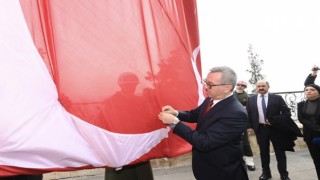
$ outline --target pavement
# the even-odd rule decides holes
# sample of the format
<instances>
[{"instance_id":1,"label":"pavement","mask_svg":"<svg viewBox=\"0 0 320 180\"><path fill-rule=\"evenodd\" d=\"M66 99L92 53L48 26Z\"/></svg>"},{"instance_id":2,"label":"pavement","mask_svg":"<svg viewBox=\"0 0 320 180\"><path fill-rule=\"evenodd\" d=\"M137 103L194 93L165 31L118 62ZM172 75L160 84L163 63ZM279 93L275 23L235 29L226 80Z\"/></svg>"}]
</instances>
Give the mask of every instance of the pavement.
<instances>
[{"instance_id":1,"label":"pavement","mask_svg":"<svg viewBox=\"0 0 320 180\"><path fill-rule=\"evenodd\" d=\"M317 180L315 168L312 160L308 150L304 148L303 150L299 150L295 152L286 152L287 158L287 167L291 180ZM154 180L195 180L193 175L192 170L190 165L186 166L165 168L161 168L153 169ZM256 168L256 171L248 171L249 179L252 180L258 180L262 172L261 168L260 157L259 155L254 156L254 160ZM280 180L280 176L277 169L276 159L274 154L271 154L271 161L270 166L272 173L272 180ZM85 176L74 178L68 178L64 179L81 180L104 180L103 174L100 174L92 176Z\"/></svg>"}]
</instances>

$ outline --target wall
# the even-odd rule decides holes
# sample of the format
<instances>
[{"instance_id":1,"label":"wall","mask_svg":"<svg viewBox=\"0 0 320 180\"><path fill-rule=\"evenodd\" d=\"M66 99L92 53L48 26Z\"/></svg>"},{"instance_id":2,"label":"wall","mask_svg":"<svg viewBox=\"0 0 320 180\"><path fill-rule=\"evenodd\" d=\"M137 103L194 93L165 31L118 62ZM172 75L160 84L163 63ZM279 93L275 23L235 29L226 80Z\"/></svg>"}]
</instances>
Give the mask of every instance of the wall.
<instances>
[{"instance_id":1,"label":"wall","mask_svg":"<svg viewBox=\"0 0 320 180\"><path fill-rule=\"evenodd\" d=\"M155 159L151 160L151 162L153 169L162 168L168 168L173 167L190 165L191 163L191 153L188 153L175 158L167 158ZM60 179L64 179L72 177L92 176L100 174L104 174L104 169L102 168L96 168L96 169L67 172L57 172L49 173L44 175L44 180ZM254 154L255 155L259 155L259 148L257 144L255 135L249 135L252 150ZM298 138L295 142L296 146L295 145L295 150L298 150L306 148L306 145L302 138ZM269 152L273 152L273 150L272 145L270 148L272 150Z\"/></svg>"}]
</instances>

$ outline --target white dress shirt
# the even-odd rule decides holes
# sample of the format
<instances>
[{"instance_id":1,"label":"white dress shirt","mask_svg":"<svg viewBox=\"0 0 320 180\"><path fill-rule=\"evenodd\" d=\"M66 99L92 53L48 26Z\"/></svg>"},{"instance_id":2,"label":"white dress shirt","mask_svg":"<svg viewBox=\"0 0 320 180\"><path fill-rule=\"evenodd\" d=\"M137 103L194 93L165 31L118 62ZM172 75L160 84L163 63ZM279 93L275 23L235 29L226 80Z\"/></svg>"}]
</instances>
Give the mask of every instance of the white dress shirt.
<instances>
[{"instance_id":1,"label":"white dress shirt","mask_svg":"<svg viewBox=\"0 0 320 180\"><path fill-rule=\"evenodd\" d=\"M261 95L263 94L258 94L257 97L257 105L259 116L259 123L262 124L266 124L266 119L265 119L262 107L262 99ZM265 102L266 104L266 108L268 104L268 93L267 93L265 94L264 95Z\"/></svg>"}]
</instances>

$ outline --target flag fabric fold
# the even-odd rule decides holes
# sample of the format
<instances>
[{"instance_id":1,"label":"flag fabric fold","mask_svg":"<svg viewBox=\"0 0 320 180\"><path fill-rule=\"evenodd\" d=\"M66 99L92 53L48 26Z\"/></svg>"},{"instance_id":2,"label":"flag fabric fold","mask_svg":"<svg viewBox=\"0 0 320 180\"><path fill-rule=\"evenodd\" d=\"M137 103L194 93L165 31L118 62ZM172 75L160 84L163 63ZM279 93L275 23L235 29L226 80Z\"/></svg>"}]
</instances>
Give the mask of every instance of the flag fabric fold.
<instances>
[{"instance_id":1,"label":"flag fabric fold","mask_svg":"<svg viewBox=\"0 0 320 180\"><path fill-rule=\"evenodd\" d=\"M201 80L200 57L196 9L195 1L135 1L59 0L54 1L44 0L9 0L0 2L0 75L0 176L19 174L34 174L47 172L99 167L116 167L160 157L174 157L189 152L192 147L180 138L172 134L169 129L156 118L162 106L170 104L179 109L189 109L198 105L203 99Z\"/></svg>"}]
</instances>

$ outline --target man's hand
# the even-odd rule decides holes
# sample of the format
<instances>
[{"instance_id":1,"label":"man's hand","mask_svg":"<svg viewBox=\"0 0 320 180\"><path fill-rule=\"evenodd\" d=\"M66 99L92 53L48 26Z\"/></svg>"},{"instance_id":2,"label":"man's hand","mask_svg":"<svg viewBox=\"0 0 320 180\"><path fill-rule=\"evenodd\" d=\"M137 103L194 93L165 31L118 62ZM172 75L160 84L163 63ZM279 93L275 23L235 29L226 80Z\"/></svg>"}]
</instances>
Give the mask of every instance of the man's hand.
<instances>
[{"instance_id":1,"label":"man's hand","mask_svg":"<svg viewBox=\"0 0 320 180\"><path fill-rule=\"evenodd\" d=\"M177 117L169 113L165 112L160 112L158 116L159 120L160 120L165 124L169 124L173 123L173 122L175 119Z\"/></svg>"},{"instance_id":2,"label":"man's hand","mask_svg":"<svg viewBox=\"0 0 320 180\"><path fill-rule=\"evenodd\" d=\"M312 71L311 76L316 76L319 68L317 65L315 65L312 67Z\"/></svg>"},{"instance_id":3,"label":"man's hand","mask_svg":"<svg viewBox=\"0 0 320 180\"><path fill-rule=\"evenodd\" d=\"M167 105L162 107L162 112L170 113L171 114L175 116L179 115L178 114L178 111L172 108L171 106Z\"/></svg>"},{"instance_id":4,"label":"man's hand","mask_svg":"<svg viewBox=\"0 0 320 180\"><path fill-rule=\"evenodd\" d=\"M268 125L272 125L268 119L266 119L266 124Z\"/></svg>"},{"instance_id":5,"label":"man's hand","mask_svg":"<svg viewBox=\"0 0 320 180\"><path fill-rule=\"evenodd\" d=\"M249 128L247 129L248 135L253 135L254 134L254 130L251 128Z\"/></svg>"}]
</instances>

